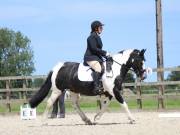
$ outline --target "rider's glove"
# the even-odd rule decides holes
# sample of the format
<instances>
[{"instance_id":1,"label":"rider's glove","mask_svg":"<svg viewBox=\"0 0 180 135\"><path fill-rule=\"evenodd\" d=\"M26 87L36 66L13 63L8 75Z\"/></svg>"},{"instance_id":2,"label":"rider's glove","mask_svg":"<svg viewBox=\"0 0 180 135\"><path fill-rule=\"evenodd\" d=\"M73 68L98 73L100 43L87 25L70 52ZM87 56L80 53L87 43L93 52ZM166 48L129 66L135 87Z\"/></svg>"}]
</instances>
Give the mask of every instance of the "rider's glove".
<instances>
[{"instance_id":1,"label":"rider's glove","mask_svg":"<svg viewBox=\"0 0 180 135\"><path fill-rule=\"evenodd\" d=\"M107 52L106 55L106 57L112 57L112 55L111 54Z\"/></svg>"},{"instance_id":2,"label":"rider's glove","mask_svg":"<svg viewBox=\"0 0 180 135\"><path fill-rule=\"evenodd\" d=\"M112 59L112 55L111 54L107 52L106 55L106 57L104 58L108 59Z\"/></svg>"}]
</instances>

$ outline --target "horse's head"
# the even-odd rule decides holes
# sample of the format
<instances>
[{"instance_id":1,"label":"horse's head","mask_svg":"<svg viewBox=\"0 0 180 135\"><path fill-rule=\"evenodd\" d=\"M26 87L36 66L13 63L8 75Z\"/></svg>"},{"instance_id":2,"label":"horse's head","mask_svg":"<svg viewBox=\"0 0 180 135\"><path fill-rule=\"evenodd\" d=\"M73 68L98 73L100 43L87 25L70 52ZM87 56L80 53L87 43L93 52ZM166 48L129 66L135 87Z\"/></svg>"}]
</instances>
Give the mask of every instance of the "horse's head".
<instances>
[{"instance_id":1,"label":"horse's head","mask_svg":"<svg viewBox=\"0 0 180 135\"><path fill-rule=\"evenodd\" d=\"M136 75L142 79L140 80L144 80L146 78L145 73L144 65L145 59L144 54L146 50L144 49L140 50L142 51L138 50L134 49L136 50L132 50L134 51L130 54L128 62L129 67L132 68Z\"/></svg>"}]
</instances>

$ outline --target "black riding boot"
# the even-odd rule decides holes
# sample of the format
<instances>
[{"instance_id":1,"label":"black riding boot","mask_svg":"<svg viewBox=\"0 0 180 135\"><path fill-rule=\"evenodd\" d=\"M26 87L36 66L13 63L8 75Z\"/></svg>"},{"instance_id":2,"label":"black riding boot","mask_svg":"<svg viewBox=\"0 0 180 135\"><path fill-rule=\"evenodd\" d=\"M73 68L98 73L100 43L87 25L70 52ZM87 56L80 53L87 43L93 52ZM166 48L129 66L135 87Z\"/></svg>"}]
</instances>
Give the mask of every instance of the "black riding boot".
<instances>
[{"instance_id":1,"label":"black riding boot","mask_svg":"<svg viewBox=\"0 0 180 135\"><path fill-rule=\"evenodd\" d=\"M93 72L92 76L94 81L94 86L93 93L96 94L101 94L103 88L100 86L101 73L97 72Z\"/></svg>"}]
</instances>

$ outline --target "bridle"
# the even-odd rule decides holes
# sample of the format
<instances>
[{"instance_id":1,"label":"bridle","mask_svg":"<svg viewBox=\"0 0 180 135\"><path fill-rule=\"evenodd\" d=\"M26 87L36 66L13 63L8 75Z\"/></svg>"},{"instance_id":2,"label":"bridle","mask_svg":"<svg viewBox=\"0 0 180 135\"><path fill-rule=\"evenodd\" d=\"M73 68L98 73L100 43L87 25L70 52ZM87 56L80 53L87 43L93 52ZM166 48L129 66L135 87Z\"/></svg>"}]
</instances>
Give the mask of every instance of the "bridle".
<instances>
[{"instance_id":1,"label":"bridle","mask_svg":"<svg viewBox=\"0 0 180 135\"><path fill-rule=\"evenodd\" d=\"M141 74L143 71L144 73L144 70L140 71L136 71L139 69L135 70L136 69L132 68L132 64L131 66L127 66L127 64L122 64L118 62L112 58L111 59L111 60L120 66L124 66L124 68L131 71L137 75L137 74ZM129 67L130 67L130 68L129 69ZM139 72L139 73L138 73L138 72Z\"/></svg>"},{"instance_id":2,"label":"bridle","mask_svg":"<svg viewBox=\"0 0 180 135\"><path fill-rule=\"evenodd\" d=\"M126 69L130 70L135 73L135 70L131 68L128 68L127 65L124 65ZM116 61L112 58L113 62L114 62L119 65L122 66L124 64L120 64L120 63Z\"/></svg>"}]
</instances>

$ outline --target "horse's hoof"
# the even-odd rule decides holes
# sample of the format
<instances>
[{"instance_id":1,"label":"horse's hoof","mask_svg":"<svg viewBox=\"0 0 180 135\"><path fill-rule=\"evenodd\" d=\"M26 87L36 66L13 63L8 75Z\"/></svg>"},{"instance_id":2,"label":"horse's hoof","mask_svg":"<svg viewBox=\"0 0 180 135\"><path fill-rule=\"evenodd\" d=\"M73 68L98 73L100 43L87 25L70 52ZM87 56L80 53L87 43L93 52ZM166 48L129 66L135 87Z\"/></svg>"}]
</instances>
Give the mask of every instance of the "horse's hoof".
<instances>
[{"instance_id":1,"label":"horse's hoof","mask_svg":"<svg viewBox=\"0 0 180 135\"><path fill-rule=\"evenodd\" d=\"M48 123L46 122L44 122L40 125L44 126L48 126Z\"/></svg>"},{"instance_id":2,"label":"horse's hoof","mask_svg":"<svg viewBox=\"0 0 180 135\"><path fill-rule=\"evenodd\" d=\"M85 121L86 125L93 125L93 124L89 119Z\"/></svg>"},{"instance_id":3,"label":"horse's hoof","mask_svg":"<svg viewBox=\"0 0 180 135\"><path fill-rule=\"evenodd\" d=\"M41 122L42 127L43 126L47 126L48 124L47 119L43 119L42 117Z\"/></svg>"},{"instance_id":4,"label":"horse's hoof","mask_svg":"<svg viewBox=\"0 0 180 135\"><path fill-rule=\"evenodd\" d=\"M130 120L130 124L135 124L135 120L132 116L127 118Z\"/></svg>"},{"instance_id":5,"label":"horse's hoof","mask_svg":"<svg viewBox=\"0 0 180 135\"><path fill-rule=\"evenodd\" d=\"M130 120L130 124L135 124L135 120L133 119L134 120Z\"/></svg>"}]
</instances>

